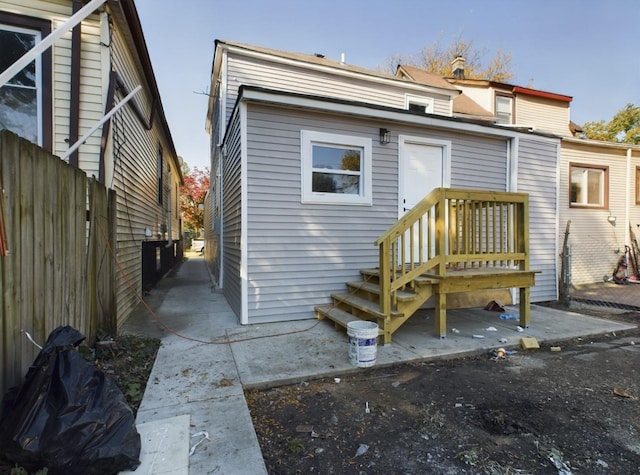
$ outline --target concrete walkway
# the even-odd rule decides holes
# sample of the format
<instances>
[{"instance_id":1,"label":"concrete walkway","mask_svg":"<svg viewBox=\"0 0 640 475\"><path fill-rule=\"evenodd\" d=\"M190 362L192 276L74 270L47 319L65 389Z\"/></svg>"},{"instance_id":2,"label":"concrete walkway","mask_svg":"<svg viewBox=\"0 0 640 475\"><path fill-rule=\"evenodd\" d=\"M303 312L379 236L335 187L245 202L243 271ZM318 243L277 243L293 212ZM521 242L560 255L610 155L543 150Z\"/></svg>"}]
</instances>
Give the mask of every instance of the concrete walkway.
<instances>
[{"instance_id":1,"label":"concrete walkway","mask_svg":"<svg viewBox=\"0 0 640 475\"><path fill-rule=\"evenodd\" d=\"M213 290L203 258L192 256L147 295L146 300L162 323L141 305L124 326L121 332L161 338L162 342L137 417L138 429L142 438L141 466L133 473L156 475L248 474L253 475L267 473L242 388L266 387L365 370L349 364L347 334L335 330L331 322L312 319L298 322L240 326L224 297ZM448 311L448 330L457 330L442 340L434 337L433 311L420 311L393 335L393 344L377 348L376 366L426 359L444 358L488 351L495 347L520 348L520 340L524 335L548 343L565 339L621 331L635 326L532 305L531 327L523 332L517 332L517 321L499 319L499 313L478 309ZM515 306L506 311L517 313Z\"/></svg>"}]
</instances>

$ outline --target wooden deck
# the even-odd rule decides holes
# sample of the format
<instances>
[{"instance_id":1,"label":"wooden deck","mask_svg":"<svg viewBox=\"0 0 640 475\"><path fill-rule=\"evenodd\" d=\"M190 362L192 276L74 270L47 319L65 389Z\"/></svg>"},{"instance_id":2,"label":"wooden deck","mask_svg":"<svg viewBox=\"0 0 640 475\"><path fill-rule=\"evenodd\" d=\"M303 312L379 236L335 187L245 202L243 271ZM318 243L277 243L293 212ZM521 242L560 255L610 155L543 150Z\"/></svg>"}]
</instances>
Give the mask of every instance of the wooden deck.
<instances>
[{"instance_id":1,"label":"wooden deck","mask_svg":"<svg viewBox=\"0 0 640 475\"><path fill-rule=\"evenodd\" d=\"M435 334L442 339L446 337L447 294L492 289L519 288L520 324L525 327L530 323L530 289L535 283L535 271L529 270L528 198L527 194L438 188L434 190L377 240L375 244L379 247L379 268L361 270L362 282L350 282L346 293L332 295L334 304L316 307L317 318L331 318L337 325L346 326L350 319L363 319L378 322L385 343L389 343L394 332L431 297L435 296L436 313Z\"/></svg>"}]
</instances>

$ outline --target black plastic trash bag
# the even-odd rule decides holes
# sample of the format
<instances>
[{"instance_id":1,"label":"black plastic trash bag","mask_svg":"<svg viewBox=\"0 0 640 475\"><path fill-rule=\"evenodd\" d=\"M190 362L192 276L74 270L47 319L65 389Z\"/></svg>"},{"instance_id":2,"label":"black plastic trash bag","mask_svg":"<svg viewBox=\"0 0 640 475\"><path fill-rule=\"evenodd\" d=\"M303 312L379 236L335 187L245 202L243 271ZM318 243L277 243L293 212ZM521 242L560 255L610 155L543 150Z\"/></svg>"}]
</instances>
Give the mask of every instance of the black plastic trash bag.
<instances>
[{"instance_id":1,"label":"black plastic trash bag","mask_svg":"<svg viewBox=\"0 0 640 475\"><path fill-rule=\"evenodd\" d=\"M36 470L47 466L49 475L98 475L113 474L123 470L133 470L138 467L141 447L140 437L136 429L133 412L122 393L112 380L81 356L75 348L84 340L84 336L72 327L67 326L58 328L51 333L45 345L28 371L14 401L6 406L0 425L0 452L4 458L29 470Z\"/></svg>"}]
</instances>

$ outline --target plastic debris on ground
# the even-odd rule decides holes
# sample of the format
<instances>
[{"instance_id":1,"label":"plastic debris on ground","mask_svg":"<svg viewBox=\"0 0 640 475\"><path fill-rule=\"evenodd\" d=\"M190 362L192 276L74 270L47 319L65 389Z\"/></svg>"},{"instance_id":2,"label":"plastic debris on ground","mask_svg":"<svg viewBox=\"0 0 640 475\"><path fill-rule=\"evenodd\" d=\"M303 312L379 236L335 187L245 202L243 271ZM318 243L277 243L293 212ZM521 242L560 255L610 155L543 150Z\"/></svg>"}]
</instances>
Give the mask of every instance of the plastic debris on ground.
<instances>
[{"instance_id":1,"label":"plastic debris on ground","mask_svg":"<svg viewBox=\"0 0 640 475\"><path fill-rule=\"evenodd\" d=\"M22 384L13 398L6 396L4 402L5 408L0 425L0 452L4 458L29 470L35 471L46 467L49 475L101 475L136 469L140 464L141 439L136 429L134 414L123 394L114 382L80 355L76 348L86 337L69 325L54 330L27 373Z\"/></svg>"},{"instance_id":2,"label":"plastic debris on ground","mask_svg":"<svg viewBox=\"0 0 640 475\"><path fill-rule=\"evenodd\" d=\"M359 457L363 455L368 451L369 447L369 445L365 444L360 444L356 452L355 457Z\"/></svg>"},{"instance_id":3,"label":"plastic debris on ground","mask_svg":"<svg viewBox=\"0 0 640 475\"><path fill-rule=\"evenodd\" d=\"M191 447L189 453L189 457L193 455L195 452L197 447L201 444L206 440L210 440L209 435L207 431L201 431L191 436L192 439L198 437L203 437Z\"/></svg>"},{"instance_id":4,"label":"plastic debris on ground","mask_svg":"<svg viewBox=\"0 0 640 475\"><path fill-rule=\"evenodd\" d=\"M504 313L498 316L502 320L518 320L519 318L519 314L509 313Z\"/></svg>"}]
</instances>

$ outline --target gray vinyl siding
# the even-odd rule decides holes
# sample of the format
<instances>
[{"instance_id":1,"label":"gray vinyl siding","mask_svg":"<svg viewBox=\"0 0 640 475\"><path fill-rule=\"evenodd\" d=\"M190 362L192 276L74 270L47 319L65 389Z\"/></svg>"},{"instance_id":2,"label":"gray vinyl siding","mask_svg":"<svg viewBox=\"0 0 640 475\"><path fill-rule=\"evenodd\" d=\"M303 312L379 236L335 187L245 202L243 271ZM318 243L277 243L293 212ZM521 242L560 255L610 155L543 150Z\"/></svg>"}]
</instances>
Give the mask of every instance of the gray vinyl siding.
<instances>
[{"instance_id":1,"label":"gray vinyl siding","mask_svg":"<svg viewBox=\"0 0 640 475\"><path fill-rule=\"evenodd\" d=\"M409 92L415 96L430 97L434 99L434 113L444 115L450 115L450 98L444 95L426 91L422 93L416 90L375 83L363 79L339 77L333 74L295 66L290 66L258 59L241 56L230 52L227 56L227 68L226 115L227 121L232 113L238 94L238 90L241 85L262 87L276 90L362 102L403 109L405 102L405 93Z\"/></svg>"},{"instance_id":2,"label":"gray vinyl siding","mask_svg":"<svg viewBox=\"0 0 640 475\"><path fill-rule=\"evenodd\" d=\"M301 172L300 129L306 129L324 132L375 138L378 130L364 121L354 120L347 123L337 117L249 105L248 123L248 161L247 168L249 201L248 206L248 310L250 323L290 320L313 317L313 305L330 302L330 293L345 290L345 282L359 278L359 269L375 266L377 261L377 249L372 243L384 230L388 222L396 221L396 176L377 172L378 168L397 170L397 164L383 163L390 158L378 153L381 146L373 140L373 206L301 204Z\"/></svg>"},{"instance_id":3,"label":"gray vinyl siding","mask_svg":"<svg viewBox=\"0 0 640 475\"><path fill-rule=\"evenodd\" d=\"M556 240L557 218L557 153L558 141L521 138L519 144L517 191L529 194L530 268L542 272L535 277L535 285L531 290L531 300L535 302L557 300L557 280L558 276Z\"/></svg>"},{"instance_id":4,"label":"gray vinyl siding","mask_svg":"<svg viewBox=\"0 0 640 475\"><path fill-rule=\"evenodd\" d=\"M458 187L506 190L507 145L505 140L398 124L393 127L392 143L380 146L378 139L379 121L343 117L322 113L249 104L247 123L247 171L248 201L247 205L248 301L249 323L295 320L313 317L313 306L330 302L330 293L345 291L345 282L360 279L359 269L378 266L378 250L372 243L398 219L398 134L403 134L452 141L452 185ZM373 149L373 206L314 204L301 204L301 167L300 134L301 129L371 138ZM225 273L225 293L228 285L229 273ZM227 204L225 213L235 213L235 207L230 210Z\"/></svg>"},{"instance_id":5,"label":"gray vinyl siding","mask_svg":"<svg viewBox=\"0 0 640 475\"><path fill-rule=\"evenodd\" d=\"M399 125L393 128L392 140L396 140L398 134L422 137L447 141L451 141L451 188L481 189L495 191L507 191L507 139L466 134L454 131L448 131ZM397 162L397 143L394 143L395 147L394 154ZM394 185L394 189L397 190L397 181Z\"/></svg>"},{"instance_id":6,"label":"gray vinyl siding","mask_svg":"<svg viewBox=\"0 0 640 475\"><path fill-rule=\"evenodd\" d=\"M242 308L241 252L242 212L241 191L241 176L243 171L241 165L241 130L240 117L236 113L229 126L225 147L226 151L223 161L222 175L223 179L223 193L222 202L224 203L222 225L223 242L222 246L224 255L223 266L223 292L233 311L240 317Z\"/></svg>"}]
</instances>

